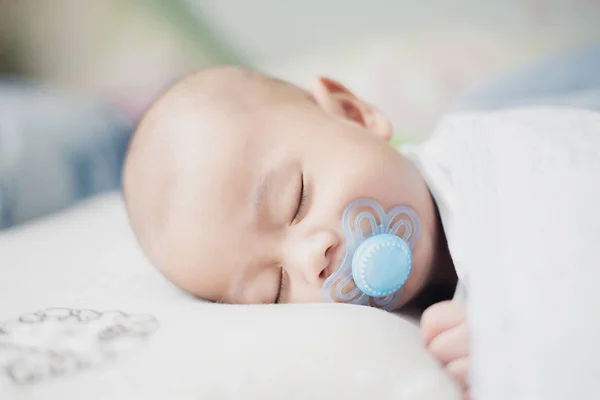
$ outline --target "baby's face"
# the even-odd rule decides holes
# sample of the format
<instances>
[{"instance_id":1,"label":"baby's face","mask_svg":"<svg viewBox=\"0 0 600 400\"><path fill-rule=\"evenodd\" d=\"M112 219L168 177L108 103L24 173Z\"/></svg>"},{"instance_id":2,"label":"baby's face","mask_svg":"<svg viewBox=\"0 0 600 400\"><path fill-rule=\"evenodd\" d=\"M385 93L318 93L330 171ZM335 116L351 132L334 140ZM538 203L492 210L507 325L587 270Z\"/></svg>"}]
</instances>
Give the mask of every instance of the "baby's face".
<instances>
[{"instance_id":1,"label":"baby's face","mask_svg":"<svg viewBox=\"0 0 600 400\"><path fill-rule=\"evenodd\" d=\"M208 300L243 304L317 302L323 299L321 287L325 279L335 271L342 260L345 248L341 222L342 213L349 203L358 198L373 198L387 210L397 205L405 205L414 209L422 223L423 231L413 251L413 270L404 287L404 303L423 285L429 273L432 239L429 228L435 222L434 211L428 190L416 168L388 143L392 132L386 120L369 106L348 93L336 94L322 82L315 95L317 104L307 102L266 108L258 116L214 116L223 119L227 129L240 130L240 135L216 135L210 151L202 151L203 143L189 143L198 148L197 157L191 156L180 161L190 173L182 175L182 195L174 211L170 229L174 237L163 244L170 246L168 258L176 267L166 273L175 283L194 294Z\"/></svg>"}]
</instances>

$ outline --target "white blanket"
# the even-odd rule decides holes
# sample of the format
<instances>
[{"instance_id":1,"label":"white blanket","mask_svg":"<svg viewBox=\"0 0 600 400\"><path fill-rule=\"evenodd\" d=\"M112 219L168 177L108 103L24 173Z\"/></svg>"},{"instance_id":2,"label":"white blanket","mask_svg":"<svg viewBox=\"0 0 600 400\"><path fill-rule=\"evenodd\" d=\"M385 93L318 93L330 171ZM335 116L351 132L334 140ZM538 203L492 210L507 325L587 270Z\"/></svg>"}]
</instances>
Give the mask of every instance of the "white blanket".
<instances>
[{"instance_id":1,"label":"white blanket","mask_svg":"<svg viewBox=\"0 0 600 400\"><path fill-rule=\"evenodd\" d=\"M474 398L484 400L531 399L600 399L600 339L600 289L600 128L600 114L570 109L542 108L450 116L441 123L434 138L422 149L407 151L425 173L439 205L452 256L462 283L466 286L468 313L472 336L471 377Z\"/></svg>"}]
</instances>

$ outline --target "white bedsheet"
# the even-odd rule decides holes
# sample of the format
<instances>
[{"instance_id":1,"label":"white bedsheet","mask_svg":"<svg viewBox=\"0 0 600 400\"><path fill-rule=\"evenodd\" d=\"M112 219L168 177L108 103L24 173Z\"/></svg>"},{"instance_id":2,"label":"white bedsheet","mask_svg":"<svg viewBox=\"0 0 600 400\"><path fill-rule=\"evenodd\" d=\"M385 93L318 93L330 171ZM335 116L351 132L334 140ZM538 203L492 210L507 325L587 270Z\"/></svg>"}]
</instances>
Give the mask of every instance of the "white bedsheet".
<instances>
[{"instance_id":1,"label":"white bedsheet","mask_svg":"<svg viewBox=\"0 0 600 400\"><path fill-rule=\"evenodd\" d=\"M0 235L0 321L4 321L0 335L0 399L213 399L366 399L421 399L442 400L459 398L456 387L422 346L416 325L399 316L364 307L324 304L287 306L235 306L208 304L182 294L146 263L139 252L127 225L120 196L110 194L68 212Z\"/></svg>"}]
</instances>

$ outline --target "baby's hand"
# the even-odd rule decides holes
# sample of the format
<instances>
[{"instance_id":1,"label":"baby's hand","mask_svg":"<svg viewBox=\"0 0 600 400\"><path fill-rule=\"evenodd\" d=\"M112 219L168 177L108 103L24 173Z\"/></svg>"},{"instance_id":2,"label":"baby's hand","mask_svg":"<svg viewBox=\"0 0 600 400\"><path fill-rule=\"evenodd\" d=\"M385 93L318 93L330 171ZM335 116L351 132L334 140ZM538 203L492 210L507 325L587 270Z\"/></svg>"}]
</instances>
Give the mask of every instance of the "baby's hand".
<instances>
[{"instance_id":1,"label":"baby's hand","mask_svg":"<svg viewBox=\"0 0 600 400\"><path fill-rule=\"evenodd\" d=\"M466 310L464 304L454 301L444 301L433 305L424 311L421 320L421 330L426 346L444 366L447 372L462 386L465 400L469 398L468 370L469 364L469 335L466 317Z\"/></svg>"}]
</instances>

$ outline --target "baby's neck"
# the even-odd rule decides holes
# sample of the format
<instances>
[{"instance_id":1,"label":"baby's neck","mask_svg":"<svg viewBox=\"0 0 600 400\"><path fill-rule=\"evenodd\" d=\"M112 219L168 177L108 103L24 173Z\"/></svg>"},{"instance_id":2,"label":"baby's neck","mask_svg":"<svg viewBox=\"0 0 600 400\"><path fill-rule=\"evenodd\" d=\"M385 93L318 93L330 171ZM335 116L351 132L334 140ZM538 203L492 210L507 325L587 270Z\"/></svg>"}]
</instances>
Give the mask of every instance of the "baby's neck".
<instances>
[{"instance_id":1,"label":"baby's neck","mask_svg":"<svg viewBox=\"0 0 600 400\"><path fill-rule=\"evenodd\" d=\"M432 266L432 274L429 282L435 284L449 285L455 287L457 283L458 279L452 258L449 250L446 236L444 231L439 213L436 206L437 237Z\"/></svg>"},{"instance_id":2,"label":"baby's neck","mask_svg":"<svg viewBox=\"0 0 600 400\"><path fill-rule=\"evenodd\" d=\"M422 311L431 305L441 301L452 299L458 282L458 278L454 266L448 247L447 241L437 206L434 201L436 215L435 224L435 241L433 246L435 250L431 262L431 272L428 281L410 302L405 307Z\"/></svg>"}]
</instances>

